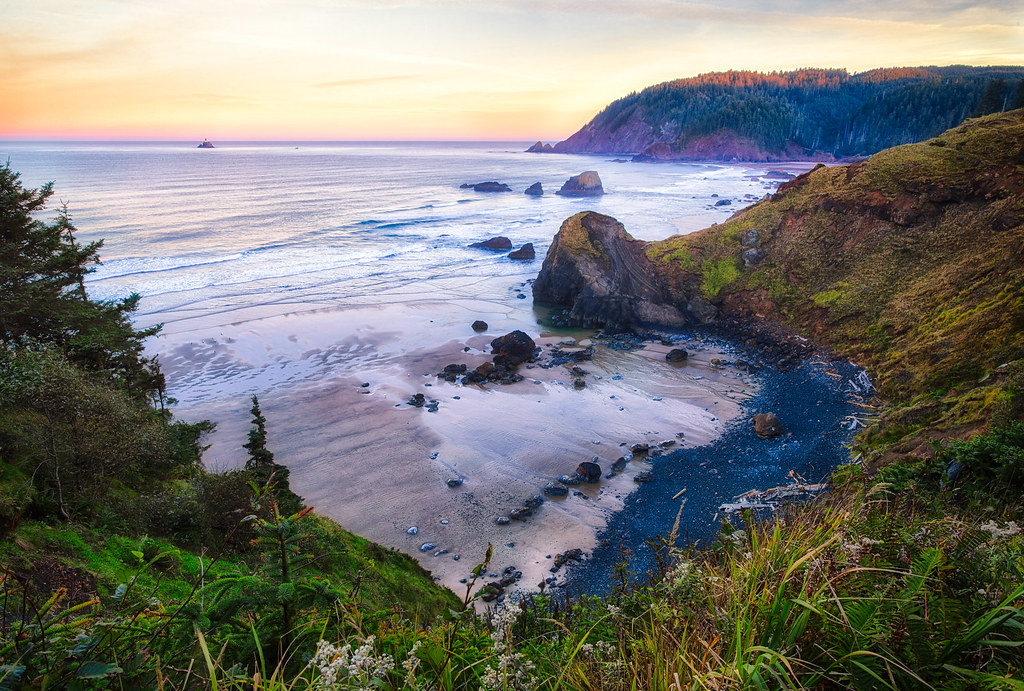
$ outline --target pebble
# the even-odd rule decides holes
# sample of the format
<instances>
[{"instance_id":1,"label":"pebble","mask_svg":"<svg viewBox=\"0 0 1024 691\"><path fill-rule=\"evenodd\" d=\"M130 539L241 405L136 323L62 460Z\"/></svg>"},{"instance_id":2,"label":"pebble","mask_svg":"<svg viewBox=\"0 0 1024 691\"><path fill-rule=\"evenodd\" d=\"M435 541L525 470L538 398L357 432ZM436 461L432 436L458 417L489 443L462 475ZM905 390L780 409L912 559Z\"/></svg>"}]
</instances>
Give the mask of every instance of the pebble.
<instances>
[{"instance_id":1,"label":"pebble","mask_svg":"<svg viewBox=\"0 0 1024 691\"><path fill-rule=\"evenodd\" d=\"M448 525L449 523L450 522L446 519L444 519L440 521L441 526L442 525Z\"/></svg>"},{"instance_id":2,"label":"pebble","mask_svg":"<svg viewBox=\"0 0 1024 691\"><path fill-rule=\"evenodd\" d=\"M454 561L458 561L461 559L461 555L457 554L456 554L452 557Z\"/></svg>"},{"instance_id":3,"label":"pebble","mask_svg":"<svg viewBox=\"0 0 1024 691\"><path fill-rule=\"evenodd\" d=\"M440 556L449 552L450 551L446 549L442 549L435 552L434 552L433 556L436 557Z\"/></svg>"},{"instance_id":4,"label":"pebble","mask_svg":"<svg viewBox=\"0 0 1024 691\"><path fill-rule=\"evenodd\" d=\"M449 479L446 484L451 488L460 487L463 483L463 478L456 478L454 479Z\"/></svg>"},{"instance_id":5,"label":"pebble","mask_svg":"<svg viewBox=\"0 0 1024 691\"><path fill-rule=\"evenodd\" d=\"M437 453L439 452L434 452L430 454L430 459L437 459L439 454Z\"/></svg>"},{"instance_id":6,"label":"pebble","mask_svg":"<svg viewBox=\"0 0 1024 691\"><path fill-rule=\"evenodd\" d=\"M431 550L434 549L435 545L434 543L427 542L422 544L420 548L422 552L426 552Z\"/></svg>"},{"instance_id":7,"label":"pebble","mask_svg":"<svg viewBox=\"0 0 1024 691\"><path fill-rule=\"evenodd\" d=\"M416 535L418 532L418 527L414 526L412 526L407 530L407 534L412 535Z\"/></svg>"},{"instance_id":8,"label":"pebble","mask_svg":"<svg viewBox=\"0 0 1024 691\"><path fill-rule=\"evenodd\" d=\"M663 400L662 397L653 397L652 401L661 401Z\"/></svg>"}]
</instances>

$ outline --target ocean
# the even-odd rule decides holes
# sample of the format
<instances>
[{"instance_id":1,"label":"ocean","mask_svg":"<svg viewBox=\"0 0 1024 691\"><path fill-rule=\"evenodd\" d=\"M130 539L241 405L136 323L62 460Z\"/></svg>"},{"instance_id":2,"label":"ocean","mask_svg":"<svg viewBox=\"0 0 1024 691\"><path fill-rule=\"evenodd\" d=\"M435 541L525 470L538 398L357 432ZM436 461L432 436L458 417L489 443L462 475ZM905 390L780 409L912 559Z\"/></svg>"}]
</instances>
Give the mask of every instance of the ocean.
<instances>
[{"instance_id":1,"label":"ocean","mask_svg":"<svg viewBox=\"0 0 1024 691\"><path fill-rule=\"evenodd\" d=\"M562 220L587 209L614 216L638 239L655 240L709 226L775 189L779 180L763 177L770 170L803 171L808 164L639 164L604 156L526 154L526 143L220 143L212 150L186 143L0 142L0 154L31 188L54 181L50 213L66 201L80 241L103 240L102 261L86 281L94 300L141 294L138 326L164 325L147 350L159 358L179 418L212 420L219 425L204 460L213 471L241 465L251 394L259 395L268 423L270 448L292 471L292 486L319 510L356 533L413 554L453 588L490 542L497 546L495 564L515 564L528 580L546 576L551 554L571 547L594 548L598 534L637 489L631 477L652 465L640 458L625 473L546 504L531 521L500 526L493 521L585 459L611 464L625 443L682 439L689 449L713 442L757 387L742 373L711 368L710 358L729 355L711 343L686 342L695 354L684 368L669 366L656 346L632 353L601 348L587 367L587 389L576 391L567 370L529 367L526 381L509 387L463 387L436 379L447 363L486 361L490 339L514 329L524 330L546 348L558 343L588 343L591 332L555 332L539 324L546 311L532 302L530 285ZM599 171L607 195L594 199L554 195L567 178L589 169ZM537 259L521 262L468 244L500 235L535 246ZM513 192L479 193L459 185L493 180L508 184ZM405 404L417 391L441 403L435 415ZM540 181L545 195L530 197L522 191ZM478 318L490 325L482 335L468 328ZM775 462L762 474L785 477Z\"/></svg>"}]
</instances>

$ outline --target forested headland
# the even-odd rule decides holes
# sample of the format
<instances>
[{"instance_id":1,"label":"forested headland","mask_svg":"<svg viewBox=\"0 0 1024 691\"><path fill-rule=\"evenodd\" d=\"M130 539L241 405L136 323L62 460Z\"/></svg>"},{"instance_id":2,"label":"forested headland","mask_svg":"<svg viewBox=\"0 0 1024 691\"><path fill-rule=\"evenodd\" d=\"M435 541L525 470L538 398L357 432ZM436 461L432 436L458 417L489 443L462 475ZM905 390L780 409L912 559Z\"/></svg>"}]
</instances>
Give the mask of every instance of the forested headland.
<instances>
[{"instance_id":1,"label":"forested headland","mask_svg":"<svg viewBox=\"0 0 1024 691\"><path fill-rule=\"evenodd\" d=\"M659 84L630 94L611 103L575 134L547 149L555 152L636 154L638 160L826 160L871 155L885 148L925 140L961 123L966 118L1024 107L1024 67L946 67L883 68L852 74L843 69L809 69L766 73L743 71L709 73Z\"/></svg>"}]
</instances>

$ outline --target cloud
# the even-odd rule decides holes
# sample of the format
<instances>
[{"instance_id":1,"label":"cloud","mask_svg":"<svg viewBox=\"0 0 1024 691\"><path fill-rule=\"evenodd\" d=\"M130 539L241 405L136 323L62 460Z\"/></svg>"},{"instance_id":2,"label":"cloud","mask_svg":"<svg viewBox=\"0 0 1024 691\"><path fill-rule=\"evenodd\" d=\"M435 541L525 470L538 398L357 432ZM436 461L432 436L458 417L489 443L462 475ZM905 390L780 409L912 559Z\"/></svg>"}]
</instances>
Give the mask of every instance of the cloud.
<instances>
[{"instance_id":1,"label":"cloud","mask_svg":"<svg viewBox=\"0 0 1024 691\"><path fill-rule=\"evenodd\" d=\"M316 83L312 85L315 88L337 88L367 86L372 86L385 83L409 81L422 79L422 75L409 74L407 75L394 75L375 77L345 79L340 80Z\"/></svg>"}]
</instances>

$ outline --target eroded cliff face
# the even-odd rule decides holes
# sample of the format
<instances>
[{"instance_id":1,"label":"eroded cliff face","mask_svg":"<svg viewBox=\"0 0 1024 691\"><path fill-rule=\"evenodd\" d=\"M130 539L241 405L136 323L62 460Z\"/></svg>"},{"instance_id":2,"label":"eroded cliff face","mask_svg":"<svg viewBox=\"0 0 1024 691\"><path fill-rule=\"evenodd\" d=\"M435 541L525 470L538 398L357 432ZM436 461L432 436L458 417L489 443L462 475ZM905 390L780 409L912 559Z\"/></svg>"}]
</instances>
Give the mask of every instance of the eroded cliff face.
<instances>
[{"instance_id":1,"label":"eroded cliff face","mask_svg":"<svg viewBox=\"0 0 1024 691\"><path fill-rule=\"evenodd\" d=\"M918 411L925 396L932 412L914 420L913 427L945 419L945 429L983 424L1009 387L1024 388L1024 110L972 120L930 141L886 150L859 164L818 168L782 186L773 197L742 210L725 223L696 233L647 244L632 239L614 219L590 213L569 218L555 239L535 287L536 298L572 307L569 315L580 323L621 326L735 320L786 326L870 367L885 398Z\"/></svg>"}]
</instances>

